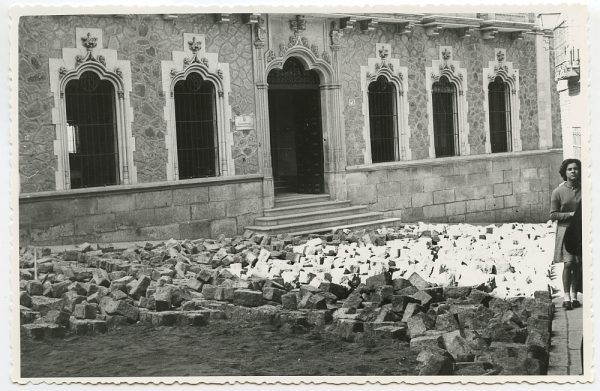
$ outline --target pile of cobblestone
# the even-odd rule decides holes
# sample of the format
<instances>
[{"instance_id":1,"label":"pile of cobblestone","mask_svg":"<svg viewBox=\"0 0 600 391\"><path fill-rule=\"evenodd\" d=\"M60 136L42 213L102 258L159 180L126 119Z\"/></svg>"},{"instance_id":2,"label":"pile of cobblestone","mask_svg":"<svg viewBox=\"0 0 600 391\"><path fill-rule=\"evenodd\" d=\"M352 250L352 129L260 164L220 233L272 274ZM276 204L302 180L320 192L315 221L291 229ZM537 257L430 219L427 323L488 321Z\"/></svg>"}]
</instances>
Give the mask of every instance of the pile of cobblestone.
<instances>
[{"instance_id":1,"label":"pile of cobblestone","mask_svg":"<svg viewBox=\"0 0 600 391\"><path fill-rule=\"evenodd\" d=\"M37 339L63 336L67 333L81 335L103 333L108 329L138 322L156 326L203 326L214 320L226 320L269 323L291 330L317 329L345 340L390 339L405 341L410 348L419 351L420 375L544 374L547 368L553 307L548 289L549 277L547 272L553 246L553 228L547 224L530 225L516 224L482 227L466 225L418 225L364 232L341 231L335 234L306 237L277 236L273 237L249 233L233 238L188 240L130 246L124 249L83 244L76 249L55 253L43 248L39 256L29 248L22 248L20 259L20 293L22 336Z\"/></svg>"}]
</instances>

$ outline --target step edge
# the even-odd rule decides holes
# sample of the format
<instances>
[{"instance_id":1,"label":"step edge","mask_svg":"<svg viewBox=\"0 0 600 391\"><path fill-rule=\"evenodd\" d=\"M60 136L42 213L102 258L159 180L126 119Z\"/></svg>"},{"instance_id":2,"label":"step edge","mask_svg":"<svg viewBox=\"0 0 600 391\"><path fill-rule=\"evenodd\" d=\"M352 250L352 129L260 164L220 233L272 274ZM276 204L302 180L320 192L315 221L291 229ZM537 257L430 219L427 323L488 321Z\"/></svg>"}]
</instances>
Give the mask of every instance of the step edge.
<instances>
[{"instance_id":1,"label":"step edge","mask_svg":"<svg viewBox=\"0 0 600 391\"><path fill-rule=\"evenodd\" d=\"M301 222L290 224L286 224L267 226L248 226L244 228L249 229L254 229L258 228L260 230L267 230L267 228L274 229L278 229L305 225L326 223L338 220L340 220L350 217L348 216L339 216L335 218L317 220L306 222ZM367 213L359 214L351 217L356 218L378 217L382 217L383 212L369 212Z\"/></svg>"},{"instance_id":2,"label":"step edge","mask_svg":"<svg viewBox=\"0 0 600 391\"><path fill-rule=\"evenodd\" d=\"M383 219L374 221L364 222L346 225L338 226L332 226L326 227L322 229L308 230L288 233L293 236L298 236L312 233L323 232L333 232L340 229L353 228L364 226L374 225L379 224L387 224L395 222L401 222L401 218L389 218L387 219Z\"/></svg>"},{"instance_id":3,"label":"step edge","mask_svg":"<svg viewBox=\"0 0 600 391\"><path fill-rule=\"evenodd\" d=\"M350 211L363 210L368 207L365 205L361 205L359 206L352 206L345 208L340 208L329 210L324 210L314 211L302 213L289 214L285 214L277 216L266 216L256 217L255 222L256 220L263 221L271 221L279 219L296 218L309 217L314 215L325 214L328 212L333 213L352 212Z\"/></svg>"},{"instance_id":4,"label":"step edge","mask_svg":"<svg viewBox=\"0 0 600 391\"><path fill-rule=\"evenodd\" d=\"M284 211L288 209L301 208L308 208L318 206L322 206L344 204L350 203L350 200L346 200L344 201L332 201L318 202L302 204L285 206L281 207L276 207L264 210L264 212L277 212Z\"/></svg>"}]
</instances>

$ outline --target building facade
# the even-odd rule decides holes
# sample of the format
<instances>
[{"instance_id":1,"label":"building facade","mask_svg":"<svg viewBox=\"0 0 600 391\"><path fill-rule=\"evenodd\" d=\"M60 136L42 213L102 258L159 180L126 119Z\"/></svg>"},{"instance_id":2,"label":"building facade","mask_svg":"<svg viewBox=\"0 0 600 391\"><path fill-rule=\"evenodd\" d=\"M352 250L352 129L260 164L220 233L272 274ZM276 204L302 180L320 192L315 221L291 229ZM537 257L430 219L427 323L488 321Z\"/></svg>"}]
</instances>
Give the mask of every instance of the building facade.
<instances>
[{"instance_id":1,"label":"building facade","mask_svg":"<svg viewBox=\"0 0 600 391\"><path fill-rule=\"evenodd\" d=\"M185 14L181 15L115 15L27 16L19 18L19 214L21 243L47 244L207 237L238 234L273 207L280 193L328 194L331 200L346 201L403 221L462 222L547 221L550 190L559 182L557 171L562 158L562 134L558 92L555 85L551 34L537 27L533 14Z\"/></svg>"},{"instance_id":2,"label":"building facade","mask_svg":"<svg viewBox=\"0 0 600 391\"><path fill-rule=\"evenodd\" d=\"M585 134L589 135L589 128L590 120L588 115L586 95L582 93L582 87L580 82L581 64L581 58L586 47L583 43L588 41L585 38L586 25L582 23L573 15L563 13L558 16L559 24L553 28L554 34L555 73L556 87L560 97L561 117L561 125L563 132L563 153L565 158L576 158L581 159L581 147L585 144ZM582 144L582 134L584 138L584 142Z\"/></svg>"}]
</instances>

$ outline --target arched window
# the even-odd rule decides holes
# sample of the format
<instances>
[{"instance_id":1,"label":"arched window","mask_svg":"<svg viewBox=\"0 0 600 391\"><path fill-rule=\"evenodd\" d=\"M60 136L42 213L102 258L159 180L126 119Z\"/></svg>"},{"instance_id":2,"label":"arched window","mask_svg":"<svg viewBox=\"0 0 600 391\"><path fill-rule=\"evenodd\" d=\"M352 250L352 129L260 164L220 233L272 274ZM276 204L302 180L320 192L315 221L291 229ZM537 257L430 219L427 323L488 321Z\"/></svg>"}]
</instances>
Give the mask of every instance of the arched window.
<instances>
[{"instance_id":1,"label":"arched window","mask_svg":"<svg viewBox=\"0 0 600 391\"><path fill-rule=\"evenodd\" d=\"M510 88L507 83L503 81L501 77L496 77L493 82L489 83L488 90L489 114L490 137L491 149L491 153L502 152L507 152L512 150L511 114L510 99Z\"/></svg>"},{"instance_id":2,"label":"arched window","mask_svg":"<svg viewBox=\"0 0 600 391\"><path fill-rule=\"evenodd\" d=\"M200 74L192 71L185 80L178 81L174 87L175 118L177 141L178 170L180 179L185 179L203 177L210 177L218 175L217 130L217 116L215 110L215 104L216 98L214 85L210 82L202 79Z\"/></svg>"},{"instance_id":3,"label":"arched window","mask_svg":"<svg viewBox=\"0 0 600 391\"><path fill-rule=\"evenodd\" d=\"M115 103L115 88L110 81L101 79L95 72L85 71L79 79L70 80L66 85L65 90L68 156L70 171L71 188L79 188L112 185L119 183L119 161L117 139L117 127Z\"/></svg>"},{"instance_id":4,"label":"arched window","mask_svg":"<svg viewBox=\"0 0 600 391\"><path fill-rule=\"evenodd\" d=\"M436 157L455 156L460 154L459 143L458 114L456 98L456 87L446 76L442 76L437 82L433 83L432 88L433 129L434 133L434 145Z\"/></svg>"},{"instance_id":5,"label":"arched window","mask_svg":"<svg viewBox=\"0 0 600 391\"><path fill-rule=\"evenodd\" d=\"M399 153L398 148L397 110L396 97L396 89L393 83L388 81L384 76L380 76L377 80L370 83L368 88L369 110L370 135L372 163L392 161L398 160Z\"/></svg>"}]
</instances>

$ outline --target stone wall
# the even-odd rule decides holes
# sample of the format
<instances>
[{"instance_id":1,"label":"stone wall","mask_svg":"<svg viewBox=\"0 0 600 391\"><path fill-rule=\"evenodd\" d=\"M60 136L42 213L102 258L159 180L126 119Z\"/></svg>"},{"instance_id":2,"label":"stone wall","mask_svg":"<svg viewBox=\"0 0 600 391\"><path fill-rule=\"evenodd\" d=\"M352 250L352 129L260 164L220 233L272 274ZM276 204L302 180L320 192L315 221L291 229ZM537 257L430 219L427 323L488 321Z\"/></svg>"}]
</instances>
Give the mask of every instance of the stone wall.
<instances>
[{"instance_id":1,"label":"stone wall","mask_svg":"<svg viewBox=\"0 0 600 391\"><path fill-rule=\"evenodd\" d=\"M117 17L110 15L37 16L20 17L19 24L19 164L22 193L56 190L55 175L57 160L52 146L56 136L51 116L53 100L50 90L48 58L62 58L61 49L76 47L75 27L91 27L103 29L104 47L117 50L119 59L131 61L133 91L130 95L134 113L132 132L136 142L134 156L139 184L166 180L167 151L165 145L164 96L161 83L161 60L172 60L172 51L183 51L183 32L206 34L206 51L218 54L219 62L230 63L231 91L229 98L233 115L249 115L254 113L254 98L250 25L242 23L240 15L232 15L230 23L216 24L212 14L193 14L189 15L179 15L173 20L164 20L161 15L129 15ZM232 150L237 174L258 173L257 143L255 130L235 132Z\"/></svg>"},{"instance_id":2,"label":"stone wall","mask_svg":"<svg viewBox=\"0 0 600 391\"><path fill-rule=\"evenodd\" d=\"M552 83L551 94L551 104L552 126L552 146L555 148L562 148L562 126L560 98L560 95L557 88L555 87L556 83ZM556 72L555 63L555 56L550 56L550 73L553 81L555 78ZM549 50L554 54L555 46L555 39L549 39L550 45Z\"/></svg>"},{"instance_id":3,"label":"stone wall","mask_svg":"<svg viewBox=\"0 0 600 391\"><path fill-rule=\"evenodd\" d=\"M374 32L363 33L357 28L344 32L340 54L341 70L341 78L344 94L344 110L348 161L349 166L363 164L365 143L362 133L365 119L362 113L362 94L360 80L360 66L367 66L367 59L375 56L375 43L391 43L392 49L391 57L400 59L400 65L408 67L408 90L409 114L408 118L411 134L409 143L413 160L428 158L429 144L427 102L425 78L425 67L431 66L431 61L439 59L438 46L452 46L454 60L459 61L461 67L467 68L468 90L467 94L468 110L467 119L470 129L469 140L471 155L485 154L485 123L482 73L488 62L494 60L494 48L506 48L506 61L513 63L513 67L520 70L520 105L521 133L523 150L534 150L538 148L538 133L535 43L533 36L526 35L522 40L514 40L507 34L500 33L492 40L483 40L480 32L476 31L469 37L459 37L455 30L443 29L438 36L428 37L423 28L415 26L409 36L396 34L395 26L381 24ZM348 99L355 99L355 106L348 106Z\"/></svg>"},{"instance_id":4,"label":"stone wall","mask_svg":"<svg viewBox=\"0 0 600 391\"><path fill-rule=\"evenodd\" d=\"M221 234L229 236L241 233L245 226L252 225L256 216L262 216L262 177L258 175L247 175L229 179L202 179L160 183L148 185L117 186L102 188L22 194L19 201L19 215L20 245L32 244L43 245L69 244L87 242L111 242L176 239L214 238Z\"/></svg>"},{"instance_id":5,"label":"stone wall","mask_svg":"<svg viewBox=\"0 0 600 391\"><path fill-rule=\"evenodd\" d=\"M550 193L561 181L558 171L562 158L562 150L541 151L433 159L419 162L410 162L379 164L368 167L349 168L347 177L348 196L352 204L368 204L371 211L383 211L387 217L399 217L405 222L457 222L480 223L505 222L544 222L549 220Z\"/></svg>"}]
</instances>

